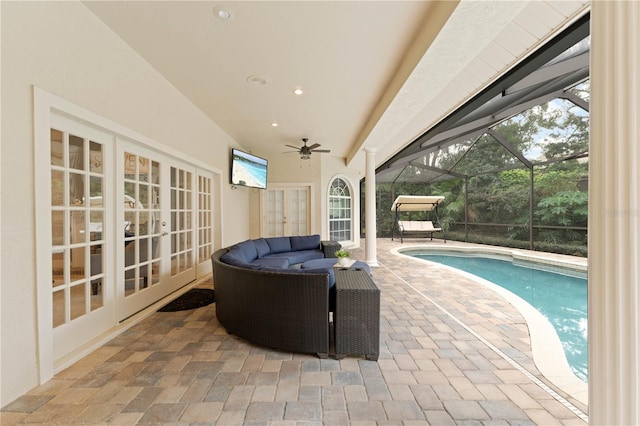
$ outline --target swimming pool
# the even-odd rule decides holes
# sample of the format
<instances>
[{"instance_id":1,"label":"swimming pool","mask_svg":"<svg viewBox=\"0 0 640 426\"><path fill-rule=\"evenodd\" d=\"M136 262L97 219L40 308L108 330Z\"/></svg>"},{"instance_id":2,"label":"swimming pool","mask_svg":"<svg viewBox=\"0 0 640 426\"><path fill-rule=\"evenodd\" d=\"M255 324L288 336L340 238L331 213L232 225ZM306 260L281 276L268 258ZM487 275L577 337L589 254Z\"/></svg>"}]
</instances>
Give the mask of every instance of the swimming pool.
<instances>
[{"instance_id":1,"label":"swimming pool","mask_svg":"<svg viewBox=\"0 0 640 426\"><path fill-rule=\"evenodd\" d=\"M534 307L552 324L560 339L567 359L575 375L586 382L588 378L587 353L587 279L574 271L566 271L560 274L561 268L551 268L541 269L541 265L530 262L522 262L514 263L510 260L471 254L437 253L427 253L423 251L403 251L404 254L450 266L481 277L514 293Z\"/></svg>"}]
</instances>

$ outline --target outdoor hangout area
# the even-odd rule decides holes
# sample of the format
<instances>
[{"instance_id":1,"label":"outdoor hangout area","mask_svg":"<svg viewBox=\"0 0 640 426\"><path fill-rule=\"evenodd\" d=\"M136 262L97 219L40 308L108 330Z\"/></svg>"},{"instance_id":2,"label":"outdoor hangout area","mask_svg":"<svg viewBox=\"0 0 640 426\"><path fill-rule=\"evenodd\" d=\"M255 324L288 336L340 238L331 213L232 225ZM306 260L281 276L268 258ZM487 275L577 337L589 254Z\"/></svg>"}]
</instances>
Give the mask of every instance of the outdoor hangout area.
<instances>
[{"instance_id":1,"label":"outdoor hangout area","mask_svg":"<svg viewBox=\"0 0 640 426\"><path fill-rule=\"evenodd\" d=\"M378 239L380 266L371 269L372 278L380 290L380 351L378 361L370 361L361 355L321 359L315 355L274 349L252 343L229 333L216 317L216 303L193 310L156 313L54 377L48 384L37 388L17 400L2 413L3 424L42 423L185 424L202 423L228 425L312 423L338 425L361 424L448 424L505 422L523 424L586 424L585 394L572 395L554 385L541 374L534 363L527 324L516 308L483 285L445 268L425 267L423 261L395 254L396 249L423 242L423 237L406 239L404 244L385 238ZM353 258L363 260L364 249L351 250ZM461 245L450 240L445 246Z\"/></svg>"},{"instance_id":2,"label":"outdoor hangout area","mask_svg":"<svg viewBox=\"0 0 640 426\"><path fill-rule=\"evenodd\" d=\"M640 276L639 83L640 38L640 2L572 0L260 1L74 1L0 1L2 133L0 365L0 424L5 425L59 424L308 426L527 425L640 425Z\"/></svg>"}]
</instances>

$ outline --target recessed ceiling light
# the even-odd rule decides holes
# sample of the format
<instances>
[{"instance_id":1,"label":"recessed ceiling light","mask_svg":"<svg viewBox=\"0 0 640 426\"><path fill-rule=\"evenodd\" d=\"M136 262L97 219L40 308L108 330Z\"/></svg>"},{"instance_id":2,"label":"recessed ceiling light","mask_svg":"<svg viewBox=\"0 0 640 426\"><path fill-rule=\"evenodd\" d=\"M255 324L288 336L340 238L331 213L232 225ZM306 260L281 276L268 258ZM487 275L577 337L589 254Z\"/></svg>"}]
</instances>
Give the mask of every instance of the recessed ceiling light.
<instances>
[{"instance_id":1,"label":"recessed ceiling light","mask_svg":"<svg viewBox=\"0 0 640 426\"><path fill-rule=\"evenodd\" d=\"M303 90L301 88L297 88L293 90L293 93L297 95L301 95L303 94Z\"/></svg>"},{"instance_id":2,"label":"recessed ceiling light","mask_svg":"<svg viewBox=\"0 0 640 426\"><path fill-rule=\"evenodd\" d=\"M271 126L274 127L278 127L279 124L276 122L271 122Z\"/></svg>"},{"instance_id":3,"label":"recessed ceiling light","mask_svg":"<svg viewBox=\"0 0 640 426\"><path fill-rule=\"evenodd\" d=\"M248 77L247 78L247 82L252 85L259 86L264 86L270 83L270 81L269 77L255 74Z\"/></svg>"},{"instance_id":4,"label":"recessed ceiling light","mask_svg":"<svg viewBox=\"0 0 640 426\"><path fill-rule=\"evenodd\" d=\"M231 17L231 13L229 10L219 6L218 6L213 9L214 11L214 15L219 19L223 21L229 20Z\"/></svg>"}]
</instances>

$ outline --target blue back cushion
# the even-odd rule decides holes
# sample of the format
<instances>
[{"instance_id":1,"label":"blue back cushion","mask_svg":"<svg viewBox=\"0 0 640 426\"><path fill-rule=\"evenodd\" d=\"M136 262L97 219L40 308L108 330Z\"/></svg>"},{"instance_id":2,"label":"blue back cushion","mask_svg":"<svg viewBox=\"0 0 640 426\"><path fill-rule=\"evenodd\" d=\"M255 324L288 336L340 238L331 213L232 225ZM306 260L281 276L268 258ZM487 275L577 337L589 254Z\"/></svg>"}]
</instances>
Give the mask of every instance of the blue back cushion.
<instances>
[{"instance_id":1,"label":"blue back cushion","mask_svg":"<svg viewBox=\"0 0 640 426\"><path fill-rule=\"evenodd\" d=\"M221 256L220 260L225 263L240 267L249 265L241 249L234 247L228 251L228 252Z\"/></svg>"},{"instance_id":2,"label":"blue back cushion","mask_svg":"<svg viewBox=\"0 0 640 426\"><path fill-rule=\"evenodd\" d=\"M238 262L243 263L250 263L257 258L257 252L255 244L253 240L248 240L234 245L228 252L220 258L227 263L237 265Z\"/></svg>"},{"instance_id":3,"label":"blue back cushion","mask_svg":"<svg viewBox=\"0 0 640 426\"><path fill-rule=\"evenodd\" d=\"M254 240L257 252L258 258L261 258L269 254L270 254L270 248L267 242L264 238Z\"/></svg>"},{"instance_id":4,"label":"blue back cushion","mask_svg":"<svg viewBox=\"0 0 640 426\"><path fill-rule=\"evenodd\" d=\"M274 237L272 238L267 238L266 241L270 249L270 253L272 254L285 252L289 252L293 249L291 249L290 237Z\"/></svg>"},{"instance_id":5,"label":"blue back cushion","mask_svg":"<svg viewBox=\"0 0 640 426\"><path fill-rule=\"evenodd\" d=\"M321 241L320 239L320 235L311 235L307 236L291 236L290 239L292 251L311 250L320 249L320 245Z\"/></svg>"},{"instance_id":6,"label":"blue back cushion","mask_svg":"<svg viewBox=\"0 0 640 426\"><path fill-rule=\"evenodd\" d=\"M251 262L258 257L257 251L254 240L248 240L243 242L238 244L238 245L243 252L248 262Z\"/></svg>"}]
</instances>

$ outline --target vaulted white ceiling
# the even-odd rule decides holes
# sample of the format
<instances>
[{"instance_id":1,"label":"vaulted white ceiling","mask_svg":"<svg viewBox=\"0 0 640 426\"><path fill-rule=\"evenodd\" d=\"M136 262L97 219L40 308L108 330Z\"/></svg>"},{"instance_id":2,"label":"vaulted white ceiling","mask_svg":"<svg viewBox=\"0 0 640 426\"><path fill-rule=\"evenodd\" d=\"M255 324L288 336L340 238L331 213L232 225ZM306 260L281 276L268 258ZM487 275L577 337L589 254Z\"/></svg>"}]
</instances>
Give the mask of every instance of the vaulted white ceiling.
<instances>
[{"instance_id":1,"label":"vaulted white ceiling","mask_svg":"<svg viewBox=\"0 0 640 426\"><path fill-rule=\"evenodd\" d=\"M376 148L376 162L381 163L515 64L522 58L585 12L588 1L463 1L459 3L451 1L192 1L88 1L83 3L188 98L246 149L262 155L276 155L289 149L285 145L298 145L303 137L331 151L330 155L342 158L352 167L362 168L364 147ZM221 20L216 13L220 8L229 11L230 19ZM294 88L302 88L303 95L294 95Z\"/></svg>"}]
</instances>

